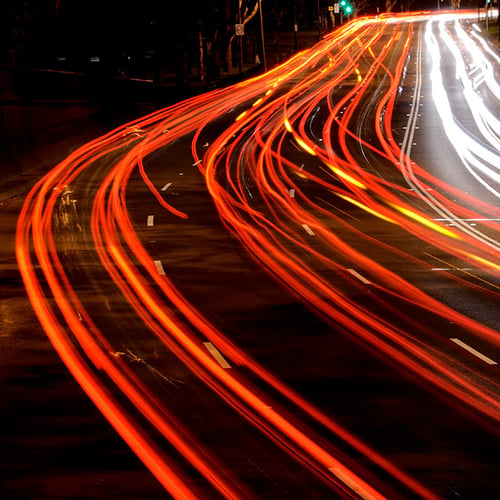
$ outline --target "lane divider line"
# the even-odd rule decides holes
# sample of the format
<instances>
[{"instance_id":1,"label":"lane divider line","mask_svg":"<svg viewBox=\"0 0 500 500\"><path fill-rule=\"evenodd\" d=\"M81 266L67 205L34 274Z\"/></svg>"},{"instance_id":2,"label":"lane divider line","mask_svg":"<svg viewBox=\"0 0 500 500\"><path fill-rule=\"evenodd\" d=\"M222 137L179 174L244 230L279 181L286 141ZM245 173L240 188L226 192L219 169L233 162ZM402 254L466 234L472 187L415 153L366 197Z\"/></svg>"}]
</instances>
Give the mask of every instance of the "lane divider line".
<instances>
[{"instance_id":1,"label":"lane divider line","mask_svg":"<svg viewBox=\"0 0 500 500\"><path fill-rule=\"evenodd\" d=\"M496 218L445 218L436 218L435 221L440 221L447 222L445 221L455 220L468 222L473 221L481 222L492 221L500 221L500 219Z\"/></svg>"},{"instance_id":2,"label":"lane divider line","mask_svg":"<svg viewBox=\"0 0 500 500\"><path fill-rule=\"evenodd\" d=\"M302 224L302 226L304 229L308 234L308 235L312 236L316 235L315 234L310 227L306 224Z\"/></svg>"},{"instance_id":3,"label":"lane divider line","mask_svg":"<svg viewBox=\"0 0 500 500\"><path fill-rule=\"evenodd\" d=\"M222 368L226 369L231 368L231 366L216 347L210 342L203 342L204 346L206 347L209 352L219 364Z\"/></svg>"},{"instance_id":4,"label":"lane divider line","mask_svg":"<svg viewBox=\"0 0 500 500\"><path fill-rule=\"evenodd\" d=\"M154 263L157 269L159 274L161 275L165 275L166 274L163 267L162 262L159 260L155 260Z\"/></svg>"},{"instance_id":5,"label":"lane divider line","mask_svg":"<svg viewBox=\"0 0 500 500\"><path fill-rule=\"evenodd\" d=\"M432 271L473 271L476 269L472 268L432 268Z\"/></svg>"},{"instance_id":6,"label":"lane divider line","mask_svg":"<svg viewBox=\"0 0 500 500\"><path fill-rule=\"evenodd\" d=\"M457 338L450 338L450 340L467 351L472 354L486 363L490 365L497 365L498 363L492 359L478 351L464 342Z\"/></svg>"},{"instance_id":7,"label":"lane divider line","mask_svg":"<svg viewBox=\"0 0 500 500\"><path fill-rule=\"evenodd\" d=\"M372 283L366 278L359 273L353 269L347 269L348 273L349 271L350 273L364 284L367 285Z\"/></svg>"}]
</instances>

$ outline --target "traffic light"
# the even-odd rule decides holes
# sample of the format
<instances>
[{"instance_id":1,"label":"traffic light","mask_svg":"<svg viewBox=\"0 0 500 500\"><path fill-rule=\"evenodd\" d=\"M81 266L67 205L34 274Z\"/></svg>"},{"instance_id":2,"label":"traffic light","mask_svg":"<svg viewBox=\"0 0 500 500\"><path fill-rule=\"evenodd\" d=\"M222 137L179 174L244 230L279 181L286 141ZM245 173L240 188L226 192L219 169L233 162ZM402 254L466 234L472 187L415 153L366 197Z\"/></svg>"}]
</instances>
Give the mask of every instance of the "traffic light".
<instances>
[{"instance_id":1,"label":"traffic light","mask_svg":"<svg viewBox=\"0 0 500 500\"><path fill-rule=\"evenodd\" d=\"M349 1L347 0L341 0L340 2L340 6L342 10L344 15L348 16L353 13L353 8Z\"/></svg>"}]
</instances>

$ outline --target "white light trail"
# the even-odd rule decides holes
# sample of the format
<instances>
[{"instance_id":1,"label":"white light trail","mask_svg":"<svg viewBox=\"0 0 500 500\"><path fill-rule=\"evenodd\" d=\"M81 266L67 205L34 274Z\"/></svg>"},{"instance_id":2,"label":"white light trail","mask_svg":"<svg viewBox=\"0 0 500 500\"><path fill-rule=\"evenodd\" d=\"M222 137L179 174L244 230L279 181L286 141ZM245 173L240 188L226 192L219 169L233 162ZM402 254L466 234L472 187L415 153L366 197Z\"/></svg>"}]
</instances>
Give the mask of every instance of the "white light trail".
<instances>
[{"instance_id":1,"label":"white light trail","mask_svg":"<svg viewBox=\"0 0 500 500\"><path fill-rule=\"evenodd\" d=\"M494 195L500 198L500 148L499 122L486 106L482 98L477 93L471 79L471 74L467 72L464 56L459 49L456 42L449 33L444 21L439 22L439 34L454 57L456 66L457 79L462 84L464 98L468 105L468 109L473 117L478 129L475 135L464 126L454 112L444 79L442 71L442 57L441 48L433 31L433 22L429 21L424 38L432 60L432 71L431 75L433 100L442 123L443 129L465 167L473 177ZM481 68L480 74L484 76L484 82L488 81L488 72L482 69L487 66L484 61L475 65ZM491 88L495 89L495 85L491 84Z\"/></svg>"}]
</instances>

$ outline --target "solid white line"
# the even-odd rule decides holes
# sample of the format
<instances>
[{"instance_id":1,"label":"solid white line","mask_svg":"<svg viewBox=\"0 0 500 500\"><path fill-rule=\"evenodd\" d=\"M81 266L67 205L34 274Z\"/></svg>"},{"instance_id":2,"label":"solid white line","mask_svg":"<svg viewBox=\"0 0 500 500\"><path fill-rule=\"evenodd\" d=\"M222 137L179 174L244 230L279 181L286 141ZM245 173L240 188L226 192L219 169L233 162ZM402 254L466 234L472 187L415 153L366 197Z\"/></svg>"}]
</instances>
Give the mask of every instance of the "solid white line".
<instances>
[{"instance_id":1,"label":"solid white line","mask_svg":"<svg viewBox=\"0 0 500 500\"><path fill-rule=\"evenodd\" d=\"M315 234L310 227L306 224L302 224L302 226L307 233L311 236L314 236Z\"/></svg>"},{"instance_id":2,"label":"solid white line","mask_svg":"<svg viewBox=\"0 0 500 500\"><path fill-rule=\"evenodd\" d=\"M369 285L367 284L371 284L371 282L356 271L353 269L347 269L348 273L349 272L358 279L364 284Z\"/></svg>"},{"instance_id":3,"label":"solid white line","mask_svg":"<svg viewBox=\"0 0 500 500\"><path fill-rule=\"evenodd\" d=\"M496 218L471 218L467 219L457 218L436 218L435 221L445 221L456 220L470 222L468 221L478 222L495 221L500 221L500 219Z\"/></svg>"},{"instance_id":4,"label":"solid white line","mask_svg":"<svg viewBox=\"0 0 500 500\"><path fill-rule=\"evenodd\" d=\"M165 191L173 184L170 182L168 183L161 188L161 191Z\"/></svg>"},{"instance_id":5,"label":"solid white line","mask_svg":"<svg viewBox=\"0 0 500 500\"><path fill-rule=\"evenodd\" d=\"M203 343L209 352L220 365L221 367L227 369L232 367L229 364L223 356L214 345L210 342L205 342Z\"/></svg>"},{"instance_id":6,"label":"solid white line","mask_svg":"<svg viewBox=\"0 0 500 500\"><path fill-rule=\"evenodd\" d=\"M480 352L475 349L457 338L450 338L450 340L467 351L480 359L486 363L490 365L497 365L498 363Z\"/></svg>"},{"instance_id":7,"label":"solid white line","mask_svg":"<svg viewBox=\"0 0 500 500\"><path fill-rule=\"evenodd\" d=\"M153 226L154 224L154 215L149 215L147 219L147 226Z\"/></svg>"},{"instance_id":8,"label":"solid white line","mask_svg":"<svg viewBox=\"0 0 500 500\"><path fill-rule=\"evenodd\" d=\"M159 260L155 260L154 263L157 269L159 274L161 275L165 275L165 272L161 261Z\"/></svg>"}]
</instances>

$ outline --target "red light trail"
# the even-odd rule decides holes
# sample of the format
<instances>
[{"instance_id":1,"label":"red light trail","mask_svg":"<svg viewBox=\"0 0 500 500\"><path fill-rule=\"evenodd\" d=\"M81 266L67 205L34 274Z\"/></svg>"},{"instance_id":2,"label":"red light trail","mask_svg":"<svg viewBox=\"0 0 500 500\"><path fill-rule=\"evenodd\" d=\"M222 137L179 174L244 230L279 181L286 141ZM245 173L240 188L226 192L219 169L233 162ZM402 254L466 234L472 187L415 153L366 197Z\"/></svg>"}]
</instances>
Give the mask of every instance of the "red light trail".
<instances>
[{"instance_id":1,"label":"red light trail","mask_svg":"<svg viewBox=\"0 0 500 500\"><path fill-rule=\"evenodd\" d=\"M80 148L39 181L28 196L18 222L17 258L29 298L43 327L62 360L94 403L170 494L176 498L198 498L204 494L120 402L123 398L224 498L254 497L254 493L180 422L164 401L140 379L112 340L85 309L64 265L60 212L62 203L71 206L71 187L83 174L99 183L92 196L89 238L104 270L144 324L207 388L257 429L345 498L386 498L391 489L359 465L348 462L340 452L271 396L277 394L351 447L404 488L423 498L435 498L434 494L326 414L320 411L245 353L183 297L167 274L161 274L138 234L127 205L130 177L138 173L152 196L175 222L190 216L170 202L148 176L148 162L160 149L190 137L193 166L201 173L222 221L261 266L327 318L421 379L493 421L500 422L499 385L492 372L463 362L430 327L396 309L391 299L407 303L420 312L455 323L457 330L499 348L498 332L450 307L376 260L372 253L376 249L425 270L432 266L417 255L409 255L378 236L363 232L335 206L370 217L381 227L390 227L440 251L454 261L479 265L491 274L491 282L460 279L463 285L498 298L497 280L500 267L495 236L485 235L498 232L499 208L466 195L412 160L409 140L402 146L395 140L394 124L400 88L405 85L410 49L415 46L419 57L433 50L431 34L449 22L422 15L358 19L333 32L310 50L299 53L283 65L243 83L184 101L118 128ZM333 274L361 291L368 285L377 292L371 309L345 293ZM461 219L487 219L482 230L458 224L448 227L434 217L436 211ZM237 368L226 370L203 345L207 339ZM469 36L455 26L450 44ZM258 385L237 370L244 366L260 381ZM206 146L214 123L224 123ZM376 141L368 141L364 126L375 132ZM423 78L421 66L417 66L417 78ZM101 380L104 373L113 391ZM492 123L485 111L485 122Z\"/></svg>"}]
</instances>

